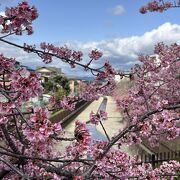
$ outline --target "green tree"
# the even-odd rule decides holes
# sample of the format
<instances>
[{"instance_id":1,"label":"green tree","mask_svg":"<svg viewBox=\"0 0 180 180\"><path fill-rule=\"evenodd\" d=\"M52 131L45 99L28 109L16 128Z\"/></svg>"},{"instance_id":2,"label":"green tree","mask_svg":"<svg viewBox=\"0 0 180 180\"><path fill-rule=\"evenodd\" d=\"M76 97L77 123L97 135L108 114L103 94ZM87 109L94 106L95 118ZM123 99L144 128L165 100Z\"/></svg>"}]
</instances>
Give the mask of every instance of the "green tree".
<instances>
[{"instance_id":1,"label":"green tree","mask_svg":"<svg viewBox=\"0 0 180 180\"><path fill-rule=\"evenodd\" d=\"M67 95L70 93L70 89L69 80L65 77L59 75L57 76L56 76L52 79L55 84L55 85L57 88L58 90L60 88L65 90L66 93L64 94Z\"/></svg>"},{"instance_id":2,"label":"green tree","mask_svg":"<svg viewBox=\"0 0 180 180\"><path fill-rule=\"evenodd\" d=\"M56 93L55 91L55 96L61 99L62 97L67 95L67 91L61 87L59 88L58 89Z\"/></svg>"},{"instance_id":3,"label":"green tree","mask_svg":"<svg viewBox=\"0 0 180 180\"><path fill-rule=\"evenodd\" d=\"M64 91L64 95L68 95L70 93L70 89L69 80L65 77L59 75L57 76L56 76L52 78L49 79L48 82L46 82L42 84L45 90L45 93L47 93L51 92L59 94L58 90L59 91L63 91L62 90Z\"/></svg>"}]
</instances>

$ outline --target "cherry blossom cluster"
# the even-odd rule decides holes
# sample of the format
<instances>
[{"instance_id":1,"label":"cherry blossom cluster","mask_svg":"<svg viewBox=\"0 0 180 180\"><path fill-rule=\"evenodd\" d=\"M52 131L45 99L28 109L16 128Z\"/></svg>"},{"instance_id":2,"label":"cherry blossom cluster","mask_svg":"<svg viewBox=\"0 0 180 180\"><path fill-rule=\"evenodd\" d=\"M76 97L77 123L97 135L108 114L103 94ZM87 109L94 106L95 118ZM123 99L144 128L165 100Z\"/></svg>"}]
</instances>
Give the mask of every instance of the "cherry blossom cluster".
<instances>
[{"instance_id":1,"label":"cherry blossom cluster","mask_svg":"<svg viewBox=\"0 0 180 180\"><path fill-rule=\"evenodd\" d=\"M140 144L142 141L140 137L135 133L131 132L133 133L126 134L122 139L121 137L121 141L120 139L118 143L119 147L122 145L127 145Z\"/></svg>"},{"instance_id":2,"label":"cherry blossom cluster","mask_svg":"<svg viewBox=\"0 0 180 180\"><path fill-rule=\"evenodd\" d=\"M16 89L16 91L18 91L19 96L18 100L22 99L21 100L21 101L25 100L25 101L29 100L29 98L35 97L42 94L43 89L42 88L40 81L40 75L33 72L29 72L29 71L23 68L21 69L20 69L13 71L9 78L11 81L11 90Z\"/></svg>"},{"instance_id":3,"label":"cherry blossom cluster","mask_svg":"<svg viewBox=\"0 0 180 180\"><path fill-rule=\"evenodd\" d=\"M154 146L163 140L168 140L176 138L180 133L178 125L180 104L180 46L177 44L167 45L160 43L155 46L155 56L140 55L139 59L142 63L134 66L131 73L131 80L133 80L133 85L126 94L116 98L118 107L122 113L123 119L127 122L127 126L120 130L112 138L108 137L106 141L94 140L86 124L80 121L75 121L75 128L72 137L66 137L66 133L62 128L60 123L54 123L50 121L51 114L47 107L32 107L23 109L22 104L29 101L30 98L40 96L43 91L40 82L40 76L34 72L30 72L24 68L16 67L16 61L12 58L7 58L0 54L0 93L2 100L0 99L0 179L56 179L54 180L67 179L81 180L88 179L126 179L130 178L155 179L161 179L161 176L171 175L173 179L179 172L180 164L175 161L163 162L160 167L154 168L149 164L140 162L136 156L131 157L121 149L123 145L140 144L145 138ZM66 47L57 47L53 44L41 43L41 50L37 50L35 46L30 46L26 44L23 46L17 45L4 40L4 36L3 41L29 52L35 53L42 58L45 63L51 62L53 57L58 58L74 67L78 65L82 67L86 70L90 70L97 78L91 83L82 85L83 90L81 97L86 100L93 100L97 99L102 95L107 95L112 93L116 86L114 77L117 73L107 61L102 68L93 69L89 66L93 60L97 60L102 57L102 53L96 50L92 50L89 54L90 59L89 63L84 65L81 62L83 55L81 51L74 51ZM32 32L32 21L38 17L36 7L30 7L27 2L23 2L14 8L7 8L5 12L5 16L0 16L0 24L3 26L2 33L12 33L21 34L25 29L30 35ZM75 101L74 97L64 97L60 99L54 97L50 98L51 108L63 108L72 111L75 107ZM174 5L158 1L151 1L141 12L152 11L162 11ZM102 121L107 119L107 114L103 110L96 113L90 112L90 122L95 125ZM69 141L69 145L63 144L64 141ZM64 151L62 145L65 145ZM125 76L122 72L120 75Z\"/></svg>"},{"instance_id":4,"label":"cherry blossom cluster","mask_svg":"<svg viewBox=\"0 0 180 180\"><path fill-rule=\"evenodd\" d=\"M83 88L81 95L82 98L88 101L95 100L97 100L102 94L107 95L112 94L116 86L116 83L114 78L116 73L116 72L113 68L109 63L110 62L106 62L104 65L104 70L101 72L97 74L95 81L89 84L83 84L82 86L82 90Z\"/></svg>"},{"instance_id":5,"label":"cherry blossom cluster","mask_svg":"<svg viewBox=\"0 0 180 180\"><path fill-rule=\"evenodd\" d=\"M23 134L24 132L24 134L30 142L43 142L47 141L50 136L54 134L58 134L62 129L60 123L58 123L52 124L49 120L49 113L48 109L39 107L35 107L37 108L34 108L34 114L30 116L28 123L30 127L28 128L26 124L22 125L24 126Z\"/></svg>"},{"instance_id":6,"label":"cherry blossom cluster","mask_svg":"<svg viewBox=\"0 0 180 180\"><path fill-rule=\"evenodd\" d=\"M165 179L167 178L168 180L168 175L171 174L171 179L173 179L178 176L177 175L176 173L178 172L180 165L178 162L174 161L171 161L167 162L163 162L163 164L158 168L153 169L151 165L150 164L146 164L134 166L134 168L132 168L131 175L132 178L142 177L140 178L144 179L152 179L156 180Z\"/></svg>"},{"instance_id":7,"label":"cherry blossom cluster","mask_svg":"<svg viewBox=\"0 0 180 180\"><path fill-rule=\"evenodd\" d=\"M72 66L70 67L75 67L75 66L74 62L76 61L78 62L82 60L83 53L80 51L72 51L72 50L67 48L66 46L62 47L57 47L52 44L47 44L44 42L40 44L41 49L45 52L46 52L48 53L44 53L42 57L41 57L45 63L50 63L52 60L52 56L50 54L46 54L49 53L56 54L59 58L67 60L67 58L70 62L68 63Z\"/></svg>"},{"instance_id":8,"label":"cherry blossom cluster","mask_svg":"<svg viewBox=\"0 0 180 180\"><path fill-rule=\"evenodd\" d=\"M175 172L179 171L180 167L180 163L176 161L170 161L168 162L163 162L163 164L159 167L161 168L157 168L154 170L156 174L160 174L164 175L168 174L172 174L176 175L177 174Z\"/></svg>"},{"instance_id":9,"label":"cherry blossom cluster","mask_svg":"<svg viewBox=\"0 0 180 180\"><path fill-rule=\"evenodd\" d=\"M96 125L102 120L106 120L107 118L107 113L104 111L101 110L99 111L96 113L95 113L92 111L91 110L90 117L90 121L92 124L96 124Z\"/></svg>"},{"instance_id":10,"label":"cherry blossom cluster","mask_svg":"<svg viewBox=\"0 0 180 180\"><path fill-rule=\"evenodd\" d=\"M15 60L11 58L7 58L2 55L4 54L1 54L0 57L0 74L1 74L5 71L10 71L13 67L14 69L15 61Z\"/></svg>"},{"instance_id":11,"label":"cherry blossom cluster","mask_svg":"<svg viewBox=\"0 0 180 180\"><path fill-rule=\"evenodd\" d=\"M98 50L93 50L89 53L89 57L93 60L97 60L101 58L103 54L101 54L103 53L98 51Z\"/></svg>"},{"instance_id":12,"label":"cherry blossom cluster","mask_svg":"<svg viewBox=\"0 0 180 180\"><path fill-rule=\"evenodd\" d=\"M87 154L87 153L90 148L91 140L91 136L89 131L85 123L83 123L77 120L75 123L74 138L75 136L76 141L73 142L73 143L66 147L66 156L76 158L80 158L88 155ZM77 167L77 166L78 165L74 166Z\"/></svg>"},{"instance_id":13,"label":"cherry blossom cluster","mask_svg":"<svg viewBox=\"0 0 180 180\"><path fill-rule=\"evenodd\" d=\"M178 125L179 111L178 109L180 101L180 93L178 89L180 89L179 70L180 64L179 60L180 56L179 54L180 46L175 44L168 46L162 43L160 43L155 46L155 51L154 51L156 55L152 56L140 56L139 59L142 63L142 65L135 65L133 74L134 78L134 86L130 89L126 95L116 98L118 106L122 109L124 109L124 118L128 119L130 125L136 126L135 131L138 130L136 133L139 138L145 138L149 140L152 146L154 146L164 139L173 139L179 136L180 130Z\"/></svg>"},{"instance_id":14,"label":"cherry blossom cluster","mask_svg":"<svg viewBox=\"0 0 180 180\"><path fill-rule=\"evenodd\" d=\"M15 107L15 104L13 103L4 102L0 102L0 113L1 111L0 116L0 124L6 124L8 122L8 118L4 116L6 115L12 111Z\"/></svg>"},{"instance_id":15,"label":"cherry blossom cluster","mask_svg":"<svg viewBox=\"0 0 180 180\"><path fill-rule=\"evenodd\" d=\"M129 167L131 163L131 160L129 160L129 156L124 152L119 151L121 150L111 150L106 156L106 157L101 160L97 160L97 167L95 171L92 173L95 175L99 174L99 177L103 177L105 179L113 179L113 175L121 179L126 179L129 175L130 171Z\"/></svg>"},{"instance_id":16,"label":"cherry blossom cluster","mask_svg":"<svg viewBox=\"0 0 180 180\"><path fill-rule=\"evenodd\" d=\"M175 2L173 1L174 2L169 1L165 1L165 2L162 0L151 0L146 6L142 6L140 9L140 13L144 14L148 12L148 11L151 12L157 11L158 12L162 12L170 8L174 7L178 7L180 4L179 0L176 4L176 0Z\"/></svg>"},{"instance_id":17,"label":"cherry blossom cluster","mask_svg":"<svg viewBox=\"0 0 180 180\"><path fill-rule=\"evenodd\" d=\"M0 116L0 126L2 124L6 124L8 122L8 118L3 116Z\"/></svg>"},{"instance_id":18,"label":"cherry blossom cluster","mask_svg":"<svg viewBox=\"0 0 180 180\"><path fill-rule=\"evenodd\" d=\"M76 140L82 144L88 145L91 139L90 140L90 136L88 128L87 129L86 124L79 121L76 121L75 126L74 137L75 135Z\"/></svg>"},{"instance_id":19,"label":"cherry blossom cluster","mask_svg":"<svg viewBox=\"0 0 180 180\"><path fill-rule=\"evenodd\" d=\"M96 141L98 140L95 141L94 139L91 153L94 159L99 159L101 156L103 152L103 149L107 146L108 142L106 141Z\"/></svg>"},{"instance_id":20,"label":"cherry blossom cluster","mask_svg":"<svg viewBox=\"0 0 180 180\"><path fill-rule=\"evenodd\" d=\"M61 103L61 107L64 109L69 110L71 111L75 109L75 103L76 105L75 100L75 98L73 97L63 97L63 98L60 103Z\"/></svg>"},{"instance_id":21,"label":"cherry blossom cluster","mask_svg":"<svg viewBox=\"0 0 180 180\"><path fill-rule=\"evenodd\" d=\"M33 6L34 7L30 7L27 1L23 1L22 3L18 3L20 4L16 7L6 8L5 12L5 16L0 16L0 25L2 25L3 29L2 27L1 33L14 33L17 35L21 35L23 31L27 31L28 35L30 35L33 33L32 22L38 17L38 13L36 8Z\"/></svg>"},{"instance_id":22,"label":"cherry blossom cluster","mask_svg":"<svg viewBox=\"0 0 180 180\"><path fill-rule=\"evenodd\" d=\"M64 108L62 109L73 111L75 109L76 101L75 97L71 96L64 96L63 98L59 99L58 97L52 96L51 96L49 100L49 104L50 102L49 106L52 108L58 108L56 109L60 108Z\"/></svg>"}]
</instances>

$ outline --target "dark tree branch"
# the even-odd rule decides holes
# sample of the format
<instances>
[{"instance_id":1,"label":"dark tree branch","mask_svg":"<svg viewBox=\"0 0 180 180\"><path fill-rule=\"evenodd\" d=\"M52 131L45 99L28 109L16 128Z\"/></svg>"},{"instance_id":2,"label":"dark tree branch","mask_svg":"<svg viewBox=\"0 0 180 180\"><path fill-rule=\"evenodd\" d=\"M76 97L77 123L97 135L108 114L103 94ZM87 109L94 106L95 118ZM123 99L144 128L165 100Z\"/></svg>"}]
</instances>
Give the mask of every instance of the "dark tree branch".
<instances>
[{"instance_id":1,"label":"dark tree branch","mask_svg":"<svg viewBox=\"0 0 180 180\"><path fill-rule=\"evenodd\" d=\"M11 170L12 170L16 173L20 175L24 180L30 180L30 178L16 167L11 163L10 162L6 160L1 157L0 156L0 161L1 161L5 164L11 168Z\"/></svg>"},{"instance_id":2,"label":"dark tree branch","mask_svg":"<svg viewBox=\"0 0 180 180\"><path fill-rule=\"evenodd\" d=\"M92 162L95 160L85 159L62 159L61 161L61 157L57 158L53 158L49 159L51 158L47 158L35 157L35 156L33 157L20 154L11 153L11 152L0 151L0 154L9 156L22 159L27 159L36 160L40 160L46 162L46 161L55 162L65 163L66 162L79 162L83 163L87 161L88 162Z\"/></svg>"}]
</instances>

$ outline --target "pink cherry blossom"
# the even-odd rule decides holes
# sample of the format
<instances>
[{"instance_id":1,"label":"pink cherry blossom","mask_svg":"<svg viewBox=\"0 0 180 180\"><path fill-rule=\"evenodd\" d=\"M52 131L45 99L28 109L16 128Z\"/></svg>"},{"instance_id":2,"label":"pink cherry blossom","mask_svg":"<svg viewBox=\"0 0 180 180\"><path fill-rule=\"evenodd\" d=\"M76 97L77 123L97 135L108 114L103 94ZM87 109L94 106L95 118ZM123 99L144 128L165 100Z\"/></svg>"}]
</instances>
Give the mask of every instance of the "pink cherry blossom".
<instances>
[{"instance_id":1,"label":"pink cherry blossom","mask_svg":"<svg viewBox=\"0 0 180 180\"><path fill-rule=\"evenodd\" d=\"M24 30L27 31L28 35L32 34L33 32L32 25L32 21L33 21L39 16L35 7L30 7L28 3L29 2L23 1L22 3L18 3L20 4L16 7L6 8L5 12L5 16L1 16L1 23L0 23L3 27L1 31L1 33L6 33L15 32L17 36L18 35L21 35Z\"/></svg>"},{"instance_id":2,"label":"pink cherry blossom","mask_svg":"<svg viewBox=\"0 0 180 180\"><path fill-rule=\"evenodd\" d=\"M8 118L6 117L0 116L0 126L2 124L6 124L8 122Z\"/></svg>"},{"instance_id":3,"label":"pink cherry blossom","mask_svg":"<svg viewBox=\"0 0 180 180\"><path fill-rule=\"evenodd\" d=\"M60 103L62 108L68 110L72 111L73 110L75 109L75 102L74 97L64 97L61 101Z\"/></svg>"},{"instance_id":4,"label":"pink cherry blossom","mask_svg":"<svg viewBox=\"0 0 180 180\"><path fill-rule=\"evenodd\" d=\"M172 2L174 3L168 1L166 2L165 2L161 0L153 0L149 2L148 3L146 6L142 6L140 9L140 12L143 14L147 13L147 11L153 12L155 11L162 12L170 8L175 7L177 6L175 2Z\"/></svg>"},{"instance_id":5,"label":"pink cherry blossom","mask_svg":"<svg viewBox=\"0 0 180 180\"><path fill-rule=\"evenodd\" d=\"M91 111L90 116L90 121L92 124L96 124L96 125L102 120L106 120L107 118L107 113L104 111L100 110L99 112L95 114L93 111Z\"/></svg>"},{"instance_id":6,"label":"pink cherry blossom","mask_svg":"<svg viewBox=\"0 0 180 180\"><path fill-rule=\"evenodd\" d=\"M100 52L97 50L93 50L89 53L89 57L94 60L97 60L102 57L102 52Z\"/></svg>"},{"instance_id":7,"label":"pink cherry blossom","mask_svg":"<svg viewBox=\"0 0 180 180\"><path fill-rule=\"evenodd\" d=\"M14 58L8 58L1 54L0 57L0 92L2 100L0 102L0 139L1 143L0 148L0 179L53 179L57 180L64 179L73 179L77 180L86 179L123 179L121 180L136 178L160 180L162 176L170 175L172 179L177 176L180 167L179 162L173 160L168 162L164 162L159 166L155 168L150 163L141 163L137 155L130 157L127 153L122 151L122 145L129 145L140 144L145 138L152 147L157 146L162 141L166 141L177 138L180 132L179 124L180 92L180 83L179 78L180 70L180 46L176 43L170 45L166 45L162 42L157 44L154 50L155 56L141 55L139 57L140 64L134 66L129 74L121 72L117 73L107 60L103 67L97 68L92 67L93 60L97 60L102 57L102 53L97 50L93 50L89 53L90 63L83 63L83 52L73 50L65 46L56 46L53 44L44 42L40 44L40 50L34 45L23 44L24 46L17 45L8 41L8 43L22 49L28 53L35 53L42 59L44 63L50 63L55 57L70 65L73 69L80 65L86 71L90 70L95 77L94 81L88 84L84 83L81 84L82 91L81 98L90 101L96 100L103 95L116 94L117 110L121 112L123 120L128 124L119 130L116 134L107 141L93 140L90 131L85 123L78 120L75 121L74 133L69 138L59 122L54 124L51 120L51 110L61 108L68 110L74 110L76 101L75 97L63 97L61 100L53 96L49 102L48 107L28 107L23 108L23 104L29 102L30 98L42 95L43 89L40 82L40 75L15 65L18 64ZM0 16L1 33L8 33L4 35L7 36L12 34L21 35L26 31L30 36L33 32L32 23L38 16L36 8L29 6L28 2L24 1L15 7L6 8L5 12L5 16ZM141 13L156 11L161 12L174 7L179 7L180 1L174 2L158 0L153 0L141 8ZM129 77L132 82L131 86L125 94L114 93L116 88L115 75L120 75L120 77ZM90 117L90 122L95 125L107 119L107 113L101 110L95 113L91 110ZM66 146L63 149L61 145ZM64 141L68 141L67 145Z\"/></svg>"}]
</instances>

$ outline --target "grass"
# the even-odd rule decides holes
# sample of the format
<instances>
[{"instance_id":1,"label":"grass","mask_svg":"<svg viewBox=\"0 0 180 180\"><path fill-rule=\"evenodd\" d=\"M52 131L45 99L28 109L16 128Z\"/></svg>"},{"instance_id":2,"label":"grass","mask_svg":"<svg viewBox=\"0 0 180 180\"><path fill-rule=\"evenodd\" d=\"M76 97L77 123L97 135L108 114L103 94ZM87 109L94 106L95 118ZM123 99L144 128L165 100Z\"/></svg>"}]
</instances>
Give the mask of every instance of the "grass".
<instances>
[{"instance_id":1,"label":"grass","mask_svg":"<svg viewBox=\"0 0 180 180\"><path fill-rule=\"evenodd\" d=\"M60 113L64 111L64 109L60 109L60 110L52 114L50 118L54 118L56 116Z\"/></svg>"}]
</instances>

